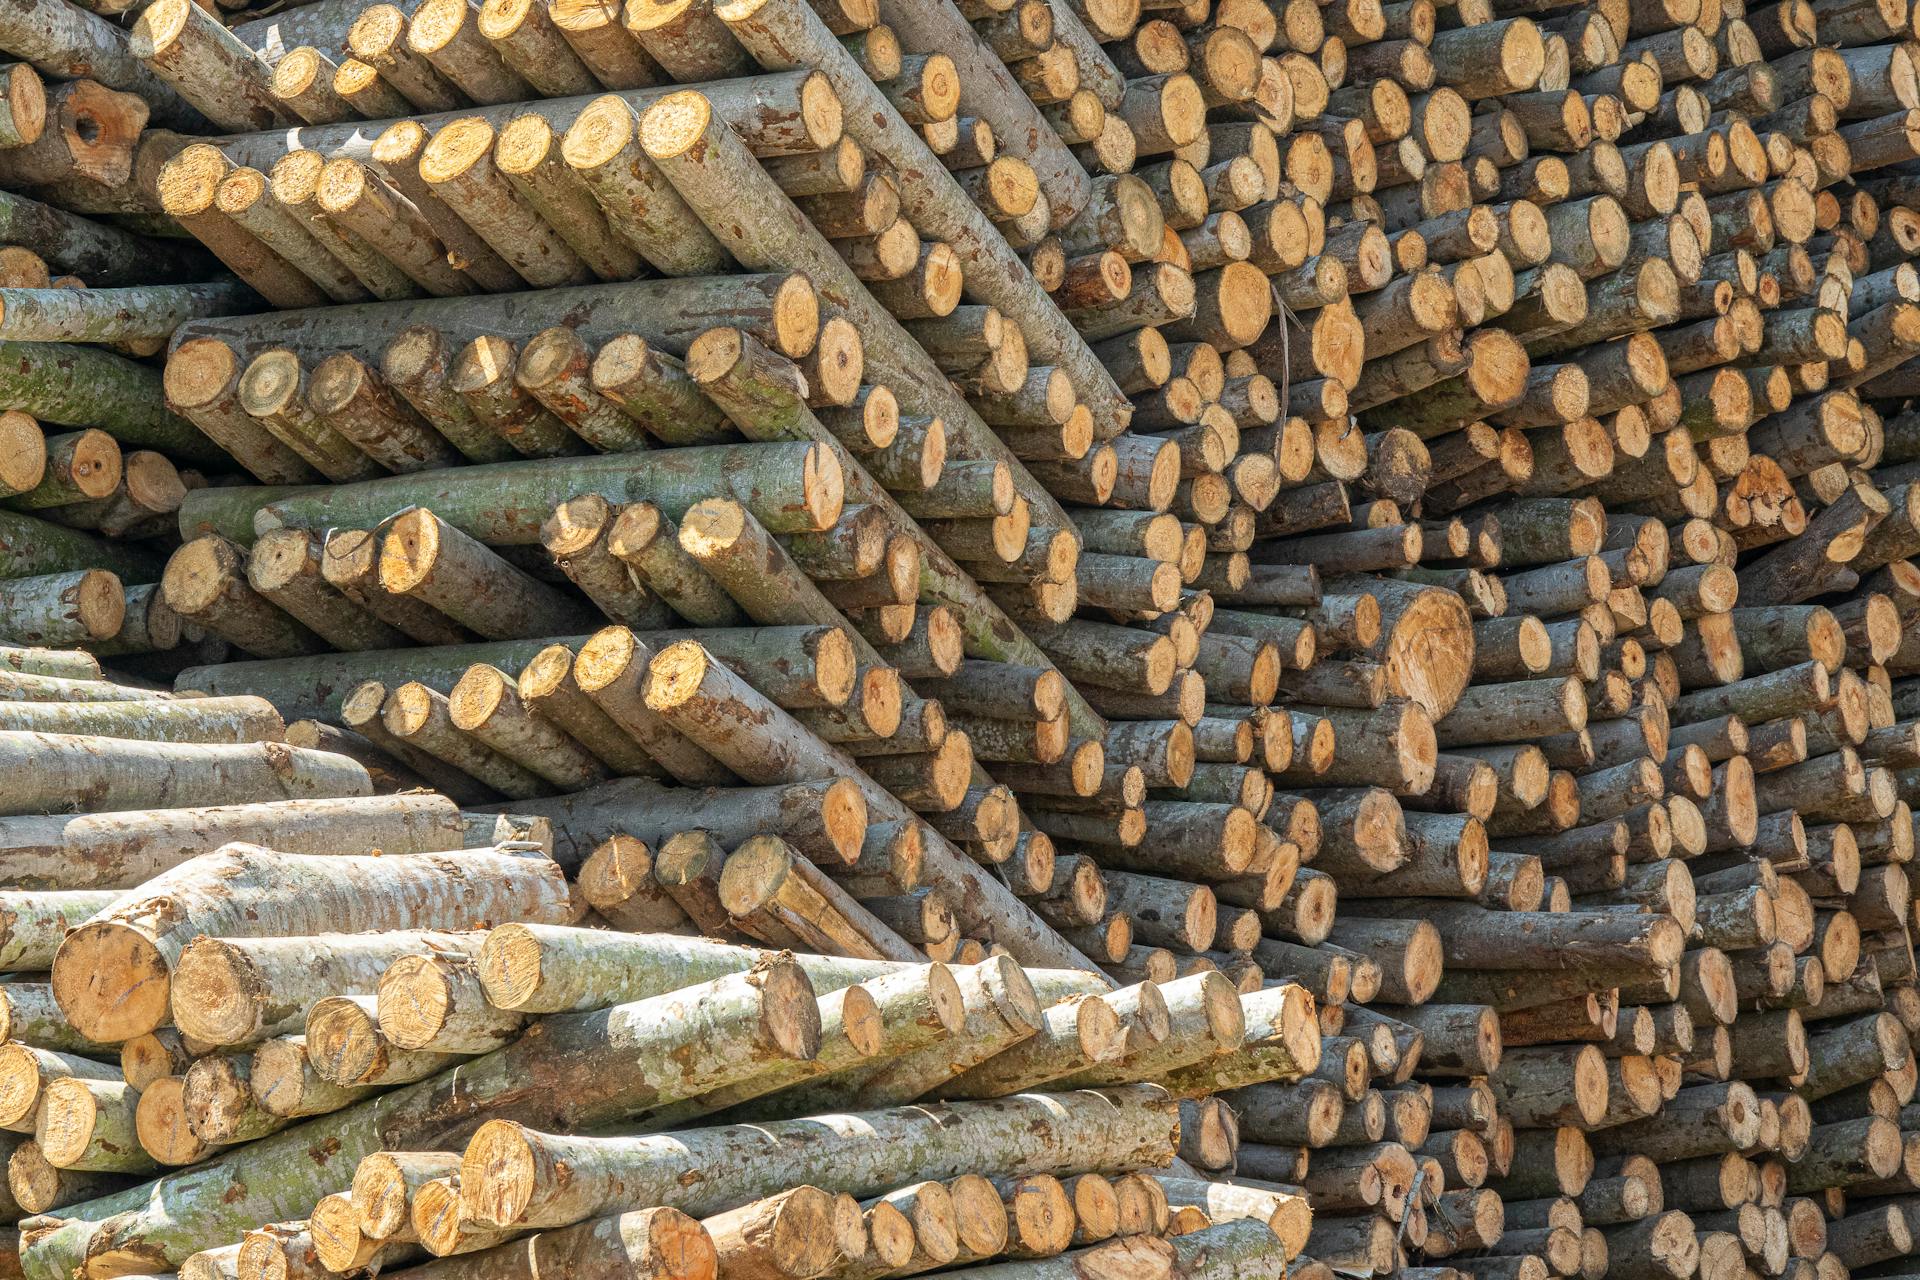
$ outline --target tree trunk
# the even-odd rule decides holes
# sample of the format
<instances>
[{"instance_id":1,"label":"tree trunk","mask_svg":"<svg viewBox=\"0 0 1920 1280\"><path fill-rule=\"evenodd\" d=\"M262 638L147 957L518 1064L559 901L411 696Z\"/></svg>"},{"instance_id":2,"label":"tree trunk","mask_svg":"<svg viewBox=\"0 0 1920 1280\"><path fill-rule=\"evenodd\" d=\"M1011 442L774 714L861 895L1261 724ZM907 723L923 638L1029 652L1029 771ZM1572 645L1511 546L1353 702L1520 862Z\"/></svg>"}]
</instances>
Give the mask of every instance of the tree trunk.
<instances>
[{"instance_id":1,"label":"tree trunk","mask_svg":"<svg viewBox=\"0 0 1920 1280\"><path fill-rule=\"evenodd\" d=\"M440 949L403 956L389 965L379 981L378 1009L380 1029L392 1042L407 1050L479 1055L489 1052L516 1037L524 1021L519 1014L492 1008L486 1000L474 958L480 939L475 937L472 946L455 951Z\"/></svg>"},{"instance_id":2,"label":"tree trunk","mask_svg":"<svg viewBox=\"0 0 1920 1280\"><path fill-rule=\"evenodd\" d=\"M537 1277L563 1277L567 1280L612 1280L641 1273L664 1280L698 1280L715 1274L716 1254L708 1233L698 1221L668 1207L642 1209L587 1221L573 1227L538 1233L528 1238L389 1274L403 1275L412 1280L456 1280L459 1276L480 1280L533 1280Z\"/></svg>"},{"instance_id":3,"label":"tree trunk","mask_svg":"<svg viewBox=\"0 0 1920 1280\"><path fill-rule=\"evenodd\" d=\"M291 493L241 488L194 490L180 511L183 529L202 519L225 524L213 511L237 509L254 513L255 528L371 528L397 510L424 506L452 527L489 545L538 545L541 521L563 500L591 491L619 504L647 499L674 516L717 492L731 492L774 532L807 532L832 527L840 508L840 471L819 445L720 446L662 451L642 469L621 455L530 460L455 468Z\"/></svg>"},{"instance_id":4,"label":"tree trunk","mask_svg":"<svg viewBox=\"0 0 1920 1280\"><path fill-rule=\"evenodd\" d=\"M171 282L205 280L212 264L197 244L138 236L102 222L86 219L15 193L0 193L0 240L33 251L58 272L78 276L95 288L148 285L159 279ZM31 57L8 31L5 42L8 50Z\"/></svg>"},{"instance_id":5,"label":"tree trunk","mask_svg":"<svg viewBox=\"0 0 1920 1280\"><path fill-rule=\"evenodd\" d=\"M0 733L0 759L14 754L33 765L0 799L10 813L26 813L59 807L78 790L90 791L104 809L134 809L174 800L192 804L250 794L261 799L286 799L317 795L369 795L370 785L364 768L346 758L292 748L276 743L200 745L133 741L83 735L28 733Z\"/></svg>"},{"instance_id":6,"label":"tree trunk","mask_svg":"<svg viewBox=\"0 0 1920 1280\"><path fill-rule=\"evenodd\" d=\"M738 929L768 944L865 958L915 962L921 954L779 837L756 836L740 845L728 858L719 881L720 900Z\"/></svg>"},{"instance_id":7,"label":"tree trunk","mask_svg":"<svg viewBox=\"0 0 1920 1280\"><path fill-rule=\"evenodd\" d=\"M197 110L223 129L244 130L295 122L292 116L270 94L270 67L211 14L184 0L157 0L142 13L129 38L128 51Z\"/></svg>"},{"instance_id":8,"label":"tree trunk","mask_svg":"<svg viewBox=\"0 0 1920 1280\"><path fill-rule=\"evenodd\" d=\"M530 1013L583 1011L650 997L749 969L772 952L700 938L660 934L625 934L538 924L507 924L493 930L481 956L481 974L491 1004ZM827 991L883 977L901 969L897 962L805 955L797 958L818 990Z\"/></svg>"},{"instance_id":9,"label":"tree trunk","mask_svg":"<svg viewBox=\"0 0 1920 1280\"><path fill-rule=\"evenodd\" d=\"M1130 1033L1111 1006L1099 995L1072 997L1043 1011L1044 1023L1034 1036L998 1054L934 1090L934 1096L944 1100L1003 1096L1029 1091L1047 1083L1116 1060L1126 1052Z\"/></svg>"},{"instance_id":10,"label":"tree trunk","mask_svg":"<svg viewBox=\"0 0 1920 1280\"><path fill-rule=\"evenodd\" d=\"M227 457L190 423L165 410L158 371L104 351L56 342L8 341L0 344L0 405L29 413L43 422L98 427L125 444L157 449L174 458L210 466L223 466Z\"/></svg>"},{"instance_id":11,"label":"tree trunk","mask_svg":"<svg viewBox=\"0 0 1920 1280\"><path fill-rule=\"evenodd\" d=\"M198 317L245 311L255 302L250 292L234 282L186 285L152 285L124 288L52 289L0 289L0 336L12 341L122 344L137 342L164 342L180 324Z\"/></svg>"}]
</instances>

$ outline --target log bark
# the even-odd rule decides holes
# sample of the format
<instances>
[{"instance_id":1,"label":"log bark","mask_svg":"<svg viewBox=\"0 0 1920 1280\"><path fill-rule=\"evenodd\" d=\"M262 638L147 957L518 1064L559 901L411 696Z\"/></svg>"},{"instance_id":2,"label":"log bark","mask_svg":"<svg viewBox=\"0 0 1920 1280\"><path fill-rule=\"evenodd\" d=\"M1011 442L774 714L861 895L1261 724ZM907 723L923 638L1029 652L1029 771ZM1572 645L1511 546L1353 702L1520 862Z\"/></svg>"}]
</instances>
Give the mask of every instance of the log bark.
<instances>
[{"instance_id":1,"label":"log bark","mask_svg":"<svg viewBox=\"0 0 1920 1280\"><path fill-rule=\"evenodd\" d=\"M9 732L0 735L0 757L11 753L36 762L27 775L17 779L0 800L11 813L22 814L60 807L60 797L84 789L101 798L96 801L103 809L137 809L177 800L201 804L238 795L267 800L372 793L365 769L348 759L271 743L243 744L184 744L133 741L85 735Z\"/></svg>"},{"instance_id":2,"label":"log bark","mask_svg":"<svg viewBox=\"0 0 1920 1280\"><path fill-rule=\"evenodd\" d=\"M0 336L17 341L111 344L164 342L181 323L197 318L250 310L253 295L238 283L217 283L76 289L0 289Z\"/></svg>"}]
</instances>

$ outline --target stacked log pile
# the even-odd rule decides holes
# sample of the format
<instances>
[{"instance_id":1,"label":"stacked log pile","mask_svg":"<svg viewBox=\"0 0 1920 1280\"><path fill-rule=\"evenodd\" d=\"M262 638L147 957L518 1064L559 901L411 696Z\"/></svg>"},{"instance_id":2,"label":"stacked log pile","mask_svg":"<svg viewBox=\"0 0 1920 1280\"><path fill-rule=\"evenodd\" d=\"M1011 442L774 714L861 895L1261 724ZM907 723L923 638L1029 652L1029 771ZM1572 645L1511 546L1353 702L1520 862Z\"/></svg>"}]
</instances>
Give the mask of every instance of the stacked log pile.
<instances>
[{"instance_id":1,"label":"stacked log pile","mask_svg":"<svg viewBox=\"0 0 1920 1280\"><path fill-rule=\"evenodd\" d=\"M1025 968L1003 955L965 966L757 949L684 934L618 931L582 901L543 817L470 811L429 790L377 796L364 766L332 750L291 747L275 710L261 698L176 697L109 682L79 652L12 648L5 655L26 710L87 715L98 734L0 732L40 791L7 793L4 922L0 1079L9 1217L20 1220L15 1267L29 1274L125 1275L128 1260L198 1275L359 1274L376 1267L482 1266L530 1276L542 1257L709 1277L728 1265L799 1279L953 1265L1155 1266L1215 1278L1283 1264L1305 1245L1311 1215L1300 1189L1214 1183L1180 1163L1187 1104L1163 1081L1196 1059L1238 1062L1262 1080L1300 1078L1317 1063L1320 1037L1311 996L1294 984L1242 995L1219 973L1113 991L1093 972ZM792 848L769 834L734 853ZM100 812L55 817L62 796Z\"/></svg>"},{"instance_id":2,"label":"stacked log pile","mask_svg":"<svg viewBox=\"0 0 1920 1280\"><path fill-rule=\"evenodd\" d=\"M521 902L404 887L396 867L243 826L97 873L49 827L21 836L22 889L88 894L43 927L51 1025L79 1083L31 1087L25 1185L22 1263L31 1276L383 1270L472 1251L519 1275L545 1242L861 1280L1002 1258L1028 1272L1114 1263L1516 1280L1905 1274L1920 1216L1911 799L1919 771L1920 397L1920 20L1904 0L1124 4L1124 0L630 0L624 5L321 0L259 18L168 0L113 14L35 0L0 22L14 125L0 124L0 312L11 564L0 637L82 647L177 694L20 671L0 731L73 767L16 783L20 812L284 801L164 788L215 748L353 762L358 791L444 795L462 839L417 853L448 876L496 857L541 880Z\"/></svg>"}]
</instances>

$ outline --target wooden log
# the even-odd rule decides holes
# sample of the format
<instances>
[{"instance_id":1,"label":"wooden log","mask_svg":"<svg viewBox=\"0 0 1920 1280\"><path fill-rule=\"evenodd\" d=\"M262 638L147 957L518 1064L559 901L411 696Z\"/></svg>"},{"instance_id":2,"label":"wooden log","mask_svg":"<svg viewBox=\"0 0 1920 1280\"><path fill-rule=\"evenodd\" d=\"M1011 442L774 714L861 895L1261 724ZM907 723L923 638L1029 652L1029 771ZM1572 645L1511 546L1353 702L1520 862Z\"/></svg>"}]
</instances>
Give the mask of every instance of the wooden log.
<instances>
[{"instance_id":1,"label":"wooden log","mask_svg":"<svg viewBox=\"0 0 1920 1280\"><path fill-rule=\"evenodd\" d=\"M478 940L450 934L398 931L360 936L321 934L308 938L218 940L199 938L183 950L175 967L176 980L170 1002L176 1023L185 1033L209 1045L245 1044L300 1027L314 993L359 994L372 993L384 971L397 959L424 949L477 948Z\"/></svg>"},{"instance_id":2,"label":"wooden log","mask_svg":"<svg viewBox=\"0 0 1920 1280\"><path fill-rule=\"evenodd\" d=\"M35 1139L48 1162L56 1167L95 1172L145 1172L155 1168L155 1161L140 1145L135 1132L135 1110L139 1095L123 1082L69 1076L50 1081L43 1093L35 1125Z\"/></svg>"},{"instance_id":3,"label":"wooden log","mask_svg":"<svg viewBox=\"0 0 1920 1280\"><path fill-rule=\"evenodd\" d=\"M799 941L812 949L873 959L912 961L920 954L778 837L757 837L742 844L727 860L719 882L720 901L739 929L773 946Z\"/></svg>"},{"instance_id":4,"label":"wooden log","mask_svg":"<svg viewBox=\"0 0 1920 1280\"><path fill-rule=\"evenodd\" d=\"M198 246L134 235L104 223L87 219L16 193L7 193L0 201L0 232L8 243L31 250L58 271L82 277L94 288L149 284L157 280L176 282L206 279L207 262ZM9 49L24 50L24 45L9 43ZM38 56L22 53L29 61Z\"/></svg>"},{"instance_id":5,"label":"wooden log","mask_svg":"<svg viewBox=\"0 0 1920 1280\"><path fill-rule=\"evenodd\" d=\"M98 918L64 942L55 989L75 1026L139 1034L159 1025L166 1012L172 974L189 940L217 919L230 922L216 926L230 936L258 935L264 930L283 934L300 927L290 920L279 928L254 905L262 892L279 892L296 877L307 875L314 887L300 899L315 919L337 925L364 921L372 929L392 920L400 928L412 913L404 897L409 885L424 890L458 883L490 864L497 876L491 905L475 900L470 914L458 912L444 921L456 926L494 918L501 910L528 911L557 919L566 909L552 899L559 869L542 858L513 853L427 854L401 862L364 857L357 864L299 854L278 854L252 846L228 845L218 854L202 855L149 883L175 886L180 913L162 921L141 914L138 899L123 903L115 914ZM97 963L88 957L100 950L130 956L126 964ZM120 997L131 980L147 995L130 1005ZM403 896L383 904L377 885L384 883ZM344 909L326 899L328 891L356 902Z\"/></svg>"},{"instance_id":6,"label":"wooden log","mask_svg":"<svg viewBox=\"0 0 1920 1280\"><path fill-rule=\"evenodd\" d=\"M1152 1087L1126 1087L1109 1095L1065 1094L1036 1114L1034 1096L853 1113L851 1126L836 1119L828 1124L776 1121L751 1127L761 1144L768 1133L779 1141L758 1160L741 1163L732 1146L746 1139L748 1126L710 1128L678 1157L653 1139L583 1139L541 1133L505 1122L475 1134L466 1156L476 1170L519 1167L528 1171L514 1180L492 1177L473 1192L468 1211L481 1221L506 1219L517 1224L592 1214L594 1204L642 1198L684 1200L690 1213L753 1198L759 1187L788 1187L809 1176L860 1194L898 1187L919 1173L955 1177L978 1166L984 1125L1003 1133L1008 1116L1032 1116L1028 1152L997 1167L1025 1172L1066 1171L1089 1164L1115 1168L1138 1162L1142 1149L1170 1152L1174 1107ZM674 1189L660 1166L661 1160L709 1162L723 1151L731 1153L715 1169L726 1169L741 1189L716 1187L709 1178ZM829 1141L838 1156L829 1166L787 1145L803 1131L813 1135L807 1146ZM555 1186L550 1170L560 1157L583 1174L566 1186ZM899 1148L908 1134L922 1135L920 1150L910 1157ZM1097 1097L1106 1116L1096 1124L1084 1108ZM660 1190L634 1195L642 1179ZM790 1172L779 1165L798 1159L808 1163ZM940 1134L930 1150L923 1141Z\"/></svg>"},{"instance_id":7,"label":"wooden log","mask_svg":"<svg viewBox=\"0 0 1920 1280\"><path fill-rule=\"evenodd\" d=\"M3 398L6 408L24 411L45 422L97 427L125 444L158 449L175 458L204 465L221 465L223 453L189 423L164 409L155 371L104 351L49 343L9 342L3 347L10 372Z\"/></svg>"},{"instance_id":8,"label":"wooden log","mask_svg":"<svg viewBox=\"0 0 1920 1280\"><path fill-rule=\"evenodd\" d=\"M259 129L293 121L270 93L270 68L205 10L174 0L162 0L143 10L127 44L127 51L218 127L233 130Z\"/></svg>"},{"instance_id":9,"label":"wooden log","mask_svg":"<svg viewBox=\"0 0 1920 1280\"><path fill-rule=\"evenodd\" d=\"M261 844L290 853L315 853L337 848L379 848L392 853L442 851L458 847L464 830L455 804L431 795L402 796L305 799L42 818L23 817L0 820L0 838L8 882L31 888L130 889L188 858L231 842ZM168 704L134 703L105 705L155 706Z\"/></svg>"},{"instance_id":10,"label":"wooden log","mask_svg":"<svg viewBox=\"0 0 1920 1280\"><path fill-rule=\"evenodd\" d=\"M832 991L821 999L823 1034L821 1054L811 1061L790 1063L735 1087L720 1090L661 1115L660 1123L676 1123L678 1118L724 1111L802 1081L864 1068L868 1060L909 1053L963 1031L965 1022L964 995L950 971L942 965L914 965Z\"/></svg>"}]
</instances>

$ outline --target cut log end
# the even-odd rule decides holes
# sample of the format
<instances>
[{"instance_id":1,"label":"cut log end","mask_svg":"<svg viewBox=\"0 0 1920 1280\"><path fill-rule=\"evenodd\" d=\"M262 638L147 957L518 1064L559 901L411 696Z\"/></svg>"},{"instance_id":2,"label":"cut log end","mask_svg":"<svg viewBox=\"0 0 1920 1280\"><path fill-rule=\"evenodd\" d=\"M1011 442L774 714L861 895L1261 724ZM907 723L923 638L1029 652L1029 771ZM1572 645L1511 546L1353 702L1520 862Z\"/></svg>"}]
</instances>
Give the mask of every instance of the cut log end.
<instances>
[{"instance_id":1,"label":"cut log end","mask_svg":"<svg viewBox=\"0 0 1920 1280\"><path fill-rule=\"evenodd\" d=\"M477 117L466 117L445 124L436 132L421 154L419 168L421 179L435 185L456 180L470 173L477 164L488 158L495 144L497 132L488 120Z\"/></svg>"},{"instance_id":2,"label":"cut log end","mask_svg":"<svg viewBox=\"0 0 1920 1280\"><path fill-rule=\"evenodd\" d=\"M427 580L438 560L443 524L432 513L424 510L414 510L402 514L389 524L379 546L379 578L383 589L396 594L405 594Z\"/></svg>"},{"instance_id":3,"label":"cut log end","mask_svg":"<svg viewBox=\"0 0 1920 1280\"><path fill-rule=\"evenodd\" d=\"M262 980L242 950L216 939L201 938L190 944L182 954L175 971L171 999L174 1021L183 1033L210 1044L240 1044L256 1037L260 1030L257 1000Z\"/></svg>"},{"instance_id":4,"label":"cut log end","mask_svg":"<svg viewBox=\"0 0 1920 1280\"><path fill-rule=\"evenodd\" d=\"M168 1018L171 986L170 968L163 953L143 932L131 925L103 921L89 923L67 935L54 962L53 983L55 998L68 1021L86 1038L103 1043L118 1043L162 1026Z\"/></svg>"},{"instance_id":5,"label":"cut log end","mask_svg":"<svg viewBox=\"0 0 1920 1280\"><path fill-rule=\"evenodd\" d=\"M510 1224L519 1222L536 1189L541 1158L529 1130L513 1121L487 1121L469 1140L459 1163L463 1210L467 1217L484 1224Z\"/></svg>"},{"instance_id":6,"label":"cut log end","mask_svg":"<svg viewBox=\"0 0 1920 1280\"><path fill-rule=\"evenodd\" d=\"M192 1131L185 1096L185 1080L178 1076L168 1076L151 1081L141 1092L135 1115L136 1136L143 1150L163 1165L182 1166L198 1162L210 1152L211 1146Z\"/></svg>"}]
</instances>

